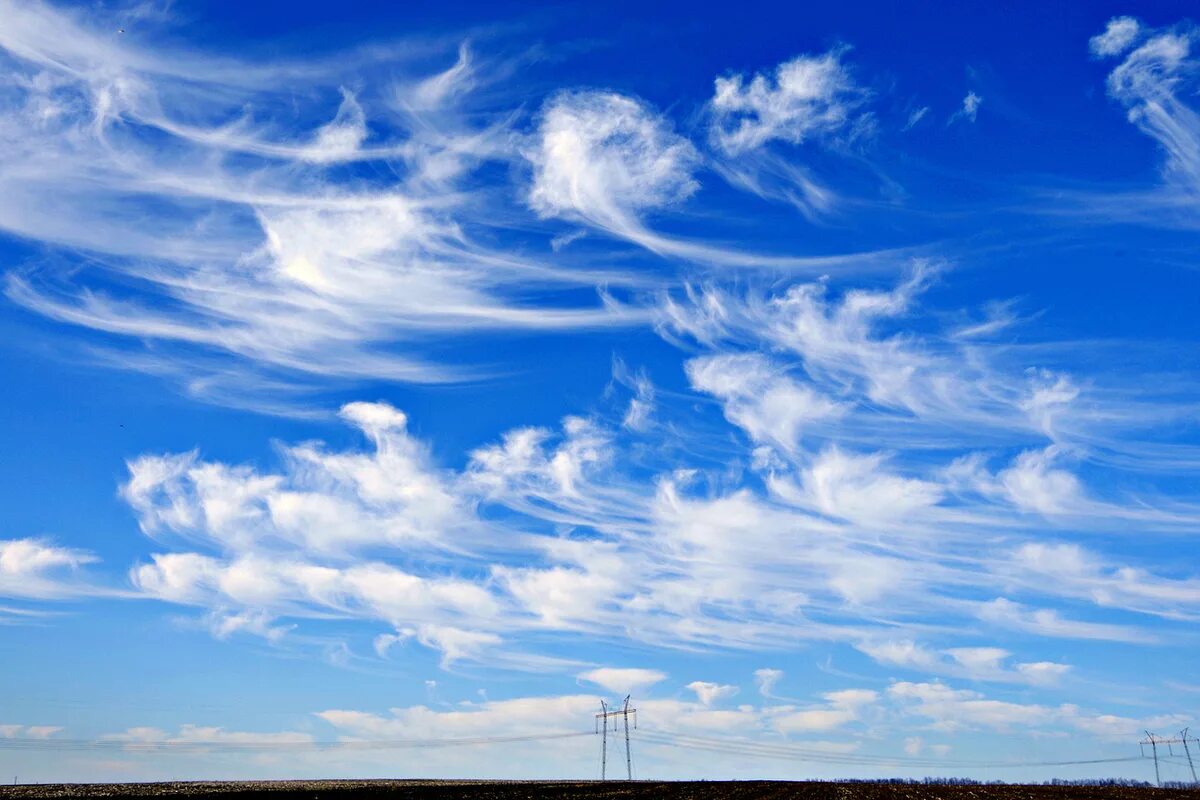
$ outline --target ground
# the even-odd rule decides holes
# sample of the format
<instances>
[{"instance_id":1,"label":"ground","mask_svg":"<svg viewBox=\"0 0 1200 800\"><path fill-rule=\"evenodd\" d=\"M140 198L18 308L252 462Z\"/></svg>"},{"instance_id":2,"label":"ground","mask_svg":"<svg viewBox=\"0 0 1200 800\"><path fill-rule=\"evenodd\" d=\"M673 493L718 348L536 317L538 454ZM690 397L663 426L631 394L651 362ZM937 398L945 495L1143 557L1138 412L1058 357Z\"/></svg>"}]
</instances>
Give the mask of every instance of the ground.
<instances>
[{"instance_id":1,"label":"ground","mask_svg":"<svg viewBox=\"0 0 1200 800\"><path fill-rule=\"evenodd\" d=\"M539 800L567 797L583 800L783 800L788 797L803 800L1136 800L1153 797L1157 800L1200 800L1200 789L1159 789L1104 786L982 785L953 786L914 784L761 781L713 782L590 781L532 782L359 780L324 780L320 781L200 782L113 784L50 784L0 787L0 800L67 798L103 798L169 796L220 796L222 800L241 798L299 799L388 797L403 800Z\"/></svg>"}]
</instances>

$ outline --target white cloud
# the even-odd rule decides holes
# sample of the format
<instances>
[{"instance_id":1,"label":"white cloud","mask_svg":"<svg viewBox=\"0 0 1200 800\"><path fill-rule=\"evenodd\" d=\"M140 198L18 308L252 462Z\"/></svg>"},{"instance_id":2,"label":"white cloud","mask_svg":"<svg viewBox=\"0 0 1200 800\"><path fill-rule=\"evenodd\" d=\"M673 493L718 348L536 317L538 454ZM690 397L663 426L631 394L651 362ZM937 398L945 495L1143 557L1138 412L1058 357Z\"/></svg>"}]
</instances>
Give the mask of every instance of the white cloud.
<instances>
[{"instance_id":1,"label":"white cloud","mask_svg":"<svg viewBox=\"0 0 1200 800\"><path fill-rule=\"evenodd\" d=\"M878 641L860 643L857 648L879 663L929 671L934 671L939 663L938 655L910 640L882 640Z\"/></svg>"},{"instance_id":2,"label":"white cloud","mask_svg":"<svg viewBox=\"0 0 1200 800\"><path fill-rule=\"evenodd\" d=\"M1118 55L1128 49L1140 35L1141 27L1138 21L1132 17L1124 16L1110 19L1104 32L1093 37L1089 41L1089 48L1093 55L1101 57L1109 57Z\"/></svg>"},{"instance_id":3,"label":"white cloud","mask_svg":"<svg viewBox=\"0 0 1200 800\"><path fill-rule=\"evenodd\" d=\"M684 364L691 387L722 400L727 420L743 429L755 442L767 442L785 451L797 449L805 423L837 417L839 410L837 403L786 375L777 364L758 354L721 354L691 359Z\"/></svg>"},{"instance_id":4,"label":"white cloud","mask_svg":"<svg viewBox=\"0 0 1200 800\"><path fill-rule=\"evenodd\" d=\"M0 724L0 739L48 739L65 729L60 726L40 725L30 726L14 724Z\"/></svg>"},{"instance_id":5,"label":"white cloud","mask_svg":"<svg viewBox=\"0 0 1200 800\"><path fill-rule=\"evenodd\" d=\"M929 106L923 106L910 113L907 121L901 130L906 131L910 130L926 117L930 110Z\"/></svg>"},{"instance_id":6,"label":"white cloud","mask_svg":"<svg viewBox=\"0 0 1200 800\"><path fill-rule=\"evenodd\" d=\"M796 356L811 388L832 397L846 394L891 409L902 409L919 417L932 412L967 412L968 404L991 404L981 396L978 382L965 379L963 360L949 353L938 354L932 341L917 341L911 337L885 334L879 330L911 314L918 295L928 286L936 270L925 262L916 262L906 278L889 290L851 289L834 298L826 281L796 284L771 297L735 297L713 287L699 295L693 293L682 303L668 296L661 307L662 327L714 348L727 343L747 343Z\"/></svg>"},{"instance_id":7,"label":"white cloud","mask_svg":"<svg viewBox=\"0 0 1200 800\"><path fill-rule=\"evenodd\" d=\"M844 708L858 708L876 703L880 697L876 691L863 689L843 689L826 693L822 695L832 706Z\"/></svg>"},{"instance_id":8,"label":"white cloud","mask_svg":"<svg viewBox=\"0 0 1200 800\"><path fill-rule=\"evenodd\" d=\"M1000 472L998 479L1009 500L1022 509L1047 514L1067 513L1082 505L1083 491L1078 478L1070 472L1052 467L1058 455L1057 448L1051 447L1043 450L1024 452L1017 456L1012 466Z\"/></svg>"},{"instance_id":9,"label":"white cloud","mask_svg":"<svg viewBox=\"0 0 1200 800\"><path fill-rule=\"evenodd\" d=\"M233 603L254 609L299 612L306 607L316 611L385 620L395 626L418 625L421 640L448 652L461 653L471 645L493 640L490 634L468 634L453 627L432 624L432 619L484 621L498 611L497 601L483 588L468 581L450 578L424 578L382 563L364 562L343 568L302 561L284 561L249 555L227 561L193 553L154 554L150 563L133 568L130 579L144 594L174 602L225 607Z\"/></svg>"},{"instance_id":10,"label":"white cloud","mask_svg":"<svg viewBox=\"0 0 1200 800\"><path fill-rule=\"evenodd\" d=\"M1027 679L1029 683L1037 685L1051 685L1056 684L1072 670L1069 665L1059 663L1043 662L1020 663L1016 665L1017 671Z\"/></svg>"},{"instance_id":11,"label":"white cloud","mask_svg":"<svg viewBox=\"0 0 1200 800\"><path fill-rule=\"evenodd\" d=\"M559 430L524 427L472 452L464 470L441 470L430 462L426 445L409 435L405 414L383 403L345 405L341 417L372 441L365 451L328 449L323 444L280 445L281 467L270 470L204 462L196 453L135 458L124 493L146 531L166 545L184 537L191 546L157 553L130 573L135 587L146 595L203 609L205 625L219 638L250 634L281 642L306 618L329 616L382 622L373 645L380 657L405 639L439 651L445 659L578 671L580 665L542 661L528 649L544 636L629 635L656 645L778 646L801 639L872 642L867 649L903 647L876 639L864 613L927 621L943 597L952 613L1004 627L1039 624L1052 636L1055 619L982 614L979 605L1016 585L1040 597L1081 597L1148 608L1151 577L1077 571L1071 580L1038 583L1030 566L1009 550L980 550L977 531L1020 531L1028 516L1004 499L1004 482L977 468L953 479L927 465L914 476L898 474L881 454L860 455L829 447L813 454L798 446L786 461L761 459L767 494L739 485L725 490L712 473L667 470L678 461L643 456L650 473L626 473L629 451L616 422L570 416ZM1009 665L988 671L945 652L925 652L909 641L907 655L871 653L887 663L923 665L932 673L1027 683L1036 673ZM1011 426L1027 435L1042 435L1023 405L1030 392L1023 376L1010 398ZM1190 582L1180 581L1168 593L1177 609L1194 608ZM894 296L863 295L841 301L856 306L894 305ZM738 390L706 379L705 385L740 402ZM836 435L852 433L853 417L842 416ZM971 586L978 599L962 598L962 586ZM451 553L459 568L447 570L445 556ZM815 349L813 370L827 351Z\"/></svg>"},{"instance_id":12,"label":"white cloud","mask_svg":"<svg viewBox=\"0 0 1200 800\"><path fill-rule=\"evenodd\" d=\"M578 218L622 236L637 239L643 232L639 213L681 201L698 189L693 173L698 157L691 143L674 133L668 121L636 99L609 92L577 92L557 94L543 108L536 144L526 153L535 170L528 203L540 216Z\"/></svg>"},{"instance_id":13,"label":"white cloud","mask_svg":"<svg viewBox=\"0 0 1200 800\"><path fill-rule=\"evenodd\" d=\"M88 591L84 584L72 578L71 574L83 566L98 561L97 557L85 551L55 545L40 539L27 538L11 540L0 540L0 596L24 598L46 598L61 597Z\"/></svg>"},{"instance_id":14,"label":"white cloud","mask_svg":"<svg viewBox=\"0 0 1200 800\"><path fill-rule=\"evenodd\" d=\"M883 523L927 508L937 503L942 490L932 482L893 475L883 469L884 457L880 454L859 455L846 453L835 447L829 447L820 453L802 473L800 492L795 494L778 482L771 487L787 501L804 505L826 515L866 523Z\"/></svg>"},{"instance_id":15,"label":"white cloud","mask_svg":"<svg viewBox=\"0 0 1200 800\"><path fill-rule=\"evenodd\" d=\"M773 720L776 729L785 734L824 732L838 729L857 719L857 715L852 709L844 708L826 708L796 711L780 715Z\"/></svg>"},{"instance_id":16,"label":"white cloud","mask_svg":"<svg viewBox=\"0 0 1200 800\"><path fill-rule=\"evenodd\" d=\"M708 102L709 138L717 157L711 167L734 186L764 199L789 203L807 218L816 222L843 205L843 197L810 168L798 162L793 152L785 154L770 146L774 141L797 145L814 141L825 145L825 153L842 153L847 143L868 133L874 128L872 115L856 113L869 94L855 83L843 62L844 47L819 56L798 56L777 66L769 73L759 73L750 78L739 74L716 78L714 97Z\"/></svg>"},{"instance_id":17,"label":"white cloud","mask_svg":"<svg viewBox=\"0 0 1200 800\"><path fill-rule=\"evenodd\" d=\"M1143 30L1129 17L1111 21L1106 32L1092 40L1093 52L1115 55L1128 51L1124 59L1109 74L1107 84L1109 95L1126 107L1128 120L1158 144L1165 155L1163 169L1164 185L1153 191L1136 193L1136 201L1119 196L1103 207L1114 215L1123 213L1151 225L1195 225L1194 200L1200 188L1200 117L1190 99L1195 96L1196 61L1191 55L1196 32L1186 24L1167 29Z\"/></svg>"},{"instance_id":18,"label":"white cloud","mask_svg":"<svg viewBox=\"0 0 1200 800\"><path fill-rule=\"evenodd\" d=\"M591 695L568 695L562 696L516 698L511 700L487 701L479 704L465 703L452 710L437 710L422 706L392 709L387 717L359 711L328 710L317 713L318 717L334 726L348 736L376 740L411 738L413 731L421 731L423 736L430 738L463 738L475 736L515 735L544 732L549 729L577 731L590 729L593 714L599 710L599 698Z\"/></svg>"},{"instance_id":19,"label":"white cloud","mask_svg":"<svg viewBox=\"0 0 1200 800\"><path fill-rule=\"evenodd\" d=\"M130 749L153 751L158 748L170 748L174 751L193 749L203 750L204 745L230 744L235 745L301 745L313 743L314 738L311 734L291 731L271 732L230 731L221 727L190 724L183 724L175 735L158 728L144 726L129 728L122 732L108 735L103 738L108 741L128 743Z\"/></svg>"},{"instance_id":20,"label":"white cloud","mask_svg":"<svg viewBox=\"0 0 1200 800\"><path fill-rule=\"evenodd\" d=\"M578 678L601 687L616 694L632 694L642 692L667 678L665 673L653 669L600 667L578 674Z\"/></svg>"},{"instance_id":21,"label":"white cloud","mask_svg":"<svg viewBox=\"0 0 1200 800\"><path fill-rule=\"evenodd\" d=\"M963 99L961 108L950 117L950 123L960 119L965 119L973 123L976 121L979 108L983 102L983 98L973 91L969 91Z\"/></svg>"},{"instance_id":22,"label":"white cloud","mask_svg":"<svg viewBox=\"0 0 1200 800\"><path fill-rule=\"evenodd\" d=\"M886 693L899 706L903 714L929 719L932 729L947 732L970 730L987 730L1001 732L1021 730L1027 735L1031 731L1064 731L1079 730L1098 737L1130 736L1146 728L1182 724L1182 718L1160 716L1141 720L1085 711L1074 705L1064 704L1057 706L1011 702L990 698L978 692L956 689L941 683L920 683L894 682Z\"/></svg>"},{"instance_id":23,"label":"white cloud","mask_svg":"<svg viewBox=\"0 0 1200 800\"><path fill-rule=\"evenodd\" d=\"M1022 404L1022 408L1028 413L1032 421L1037 424L1046 436L1053 439L1056 416L1061 413L1068 413L1071 405L1079 398L1081 391L1068 376L1056 374L1047 370L1040 370L1033 373L1030 385L1030 395Z\"/></svg>"},{"instance_id":24,"label":"white cloud","mask_svg":"<svg viewBox=\"0 0 1200 800\"><path fill-rule=\"evenodd\" d=\"M739 690L737 686L720 684L702 681L693 681L685 687L696 694L698 700L705 706L710 706L715 702L736 695Z\"/></svg>"},{"instance_id":25,"label":"white cloud","mask_svg":"<svg viewBox=\"0 0 1200 800\"><path fill-rule=\"evenodd\" d=\"M1004 598L997 598L979 605L978 616L987 622L1008 628L1055 638L1089 639L1135 643L1153 643L1156 638L1135 628L1107 623L1089 622L1064 618L1055 609L1041 608L1030 608Z\"/></svg>"},{"instance_id":26,"label":"white cloud","mask_svg":"<svg viewBox=\"0 0 1200 800\"><path fill-rule=\"evenodd\" d=\"M741 74L716 78L714 95L709 104L712 117L711 135L716 144L729 154L735 155L756 149L775 139L798 144L810 138L831 134L846 125L856 107L861 103L864 93L854 82L841 60L844 50L838 48L819 56L798 56L777 66L770 74L759 73L748 79Z\"/></svg>"},{"instance_id":27,"label":"white cloud","mask_svg":"<svg viewBox=\"0 0 1200 800\"><path fill-rule=\"evenodd\" d=\"M1015 728L1025 729L1051 724L1058 714L1056 709L1034 704L1021 704L990 699L977 692L953 689L941 683L919 683L897 682L888 688L888 695L907 708L908 713L930 719L937 730L952 731L963 729L985 729L1005 731Z\"/></svg>"},{"instance_id":28,"label":"white cloud","mask_svg":"<svg viewBox=\"0 0 1200 800\"><path fill-rule=\"evenodd\" d=\"M1009 702L939 684L892 683L884 693L851 688L829 693L810 706L763 705L716 711L694 702L646 698L637 703L646 736L635 746L638 769L644 774L670 777L695 775L693 757L663 743L662 733L704 746L706 775L733 776L745 771L746 745L761 751L801 749L813 760L842 771L849 764L861 772L872 755L858 752L866 739L875 753L902 749L925 765L947 756L948 745L926 743L927 731L1011 731L1024 725L1035 736L1087 735L1102 738L1132 733L1138 725L1164 726L1178 723L1178 717L1152 717L1144 720L1092 712L1066 705L1055 707ZM402 763L405 773L426 777L461 777L462 755L458 748L374 751L370 743L418 739L466 742L481 738L513 738L489 748L472 748L472 763L477 773L519 777L561 775L562 763L591 763L597 746L592 722L601 698L591 695L552 695L394 707L382 712L331 708L314 714L319 724L333 730L338 746L314 746L318 738L306 731L247 732L190 724L173 733L152 726L134 727L102 738L125 755L159 756L160 751L206 753L219 744L230 750L245 746L265 752L302 750L314 770L328 775L332 768L359 773ZM837 731L837 741L813 739L811 735ZM541 771L546 760L554 762L552 774ZM539 737L535 742L515 740L526 735ZM886 775L894 775L895 765L883 767ZM723 742L734 752L723 753ZM692 763L679 764L681 756Z\"/></svg>"},{"instance_id":29,"label":"white cloud","mask_svg":"<svg viewBox=\"0 0 1200 800\"><path fill-rule=\"evenodd\" d=\"M1012 578L1043 586L1049 581L1060 595L1085 599L1101 607L1112 607L1167 617L1194 618L1200 613L1200 577L1194 576L1176 578L1155 574L1141 568L1107 562L1096 554L1076 544L1031 542L1022 545L1011 554L1009 563L1000 562L994 566L998 571L1011 573Z\"/></svg>"},{"instance_id":30,"label":"white cloud","mask_svg":"<svg viewBox=\"0 0 1200 800\"><path fill-rule=\"evenodd\" d=\"M245 552L284 541L312 552L340 552L381 543L435 546L450 532L469 523L469 515L442 476L430 465L424 444L407 434L405 414L385 404L359 403L344 405L341 418L360 429L373 443L372 452L332 454L313 443L285 448L283 474L260 474L251 468L201 462L196 454L143 456L129 462L130 479L122 488L122 495L137 512L142 529L151 534L166 530L212 543L235 552Z\"/></svg>"},{"instance_id":31,"label":"white cloud","mask_svg":"<svg viewBox=\"0 0 1200 800\"><path fill-rule=\"evenodd\" d=\"M827 706L794 710L786 708L778 709L779 713L771 715L771 721L774 728L784 734L823 732L839 729L860 719L865 709L875 704L880 697L874 690L845 689L823 694Z\"/></svg>"},{"instance_id":32,"label":"white cloud","mask_svg":"<svg viewBox=\"0 0 1200 800\"><path fill-rule=\"evenodd\" d=\"M430 48L375 48L324 60L260 64L196 51L153 49L155 22L143 19L141 36L113 37L101 12L64 11L42 4L8 4L0 54L9 81L3 99L0 229L45 244L52 257L28 263L5 277L8 298L60 322L116 335L104 361L166 375L200 398L279 411L315 381L336 383L363 377L434 383L461 379L475 370L426 361L411 343L432 331L445 337L474 330L562 329L632 323L619 303L584 300L556 307L549 299L557 287L625 286L621 273L580 273L488 248L476 232L496 225L495 209L462 181L486 159L515 159L508 113L458 108L473 85L471 52L463 47L454 68L429 75L428 62L442 58ZM334 166L355 162L387 166L387 180L347 179ZM56 270L54 257L72 258L80 248L92 254L88 269ZM393 89L387 97L370 88L386 83ZM547 291L530 303L532 286Z\"/></svg>"},{"instance_id":33,"label":"white cloud","mask_svg":"<svg viewBox=\"0 0 1200 800\"><path fill-rule=\"evenodd\" d=\"M857 648L879 663L931 674L963 678L971 680L1040 685L1054 684L1072 668L1068 665L1052 662L1019 662L1009 666L1010 653L1006 650L994 647L956 647L934 652L911 640L880 640L858 643Z\"/></svg>"},{"instance_id":34,"label":"white cloud","mask_svg":"<svg viewBox=\"0 0 1200 800\"><path fill-rule=\"evenodd\" d=\"M754 672L755 679L760 695L765 698L772 697L776 685L782 678L784 674L781 670L770 668L760 668Z\"/></svg>"},{"instance_id":35,"label":"white cloud","mask_svg":"<svg viewBox=\"0 0 1200 800\"><path fill-rule=\"evenodd\" d=\"M444 71L424 79L410 87L402 86L398 88L400 102L407 107L423 110L442 108L455 99L470 92L477 77L477 67L474 56L468 43L464 42L459 47L455 63Z\"/></svg>"},{"instance_id":36,"label":"white cloud","mask_svg":"<svg viewBox=\"0 0 1200 800\"><path fill-rule=\"evenodd\" d=\"M634 391L622 421L623 428L644 433L652 427L656 393L655 386L645 372L632 373L620 359L614 359L613 372L613 380L628 387Z\"/></svg>"},{"instance_id":37,"label":"white cloud","mask_svg":"<svg viewBox=\"0 0 1200 800\"><path fill-rule=\"evenodd\" d=\"M469 658L477 661L483 651L492 649L503 641L496 634L485 631L473 631L445 625L423 624L417 628L417 638L425 646L434 648L442 652L441 666L445 667L457 661Z\"/></svg>"}]
</instances>

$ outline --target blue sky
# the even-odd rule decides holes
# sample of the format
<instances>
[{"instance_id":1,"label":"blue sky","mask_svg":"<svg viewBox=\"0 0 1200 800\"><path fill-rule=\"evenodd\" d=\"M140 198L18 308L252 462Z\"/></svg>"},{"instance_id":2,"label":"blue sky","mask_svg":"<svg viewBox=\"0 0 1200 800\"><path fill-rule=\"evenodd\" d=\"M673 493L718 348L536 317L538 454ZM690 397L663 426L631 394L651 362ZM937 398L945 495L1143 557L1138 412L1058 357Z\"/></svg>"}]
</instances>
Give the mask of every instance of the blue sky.
<instances>
[{"instance_id":1,"label":"blue sky","mask_svg":"<svg viewBox=\"0 0 1200 800\"><path fill-rule=\"evenodd\" d=\"M422 751L302 750L309 742L505 736L589 730L600 702L634 694L644 728L805 750L804 762L638 742L634 763L643 777L804 777L951 774L1008 779L1153 774L1148 761L990 768L971 764L1132 758L1144 728L1168 734L1198 721L1197 409L1198 35L1186 4L1030 4L1019 13L978 4L773 6L441 4L382 12L371 3L66 6L0 1L0 254L3 258L0 582L0 737L0 773L30 780L340 775L591 777L598 767L595 737ZM107 743L64 752L66 740Z\"/></svg>"}]
</instances>

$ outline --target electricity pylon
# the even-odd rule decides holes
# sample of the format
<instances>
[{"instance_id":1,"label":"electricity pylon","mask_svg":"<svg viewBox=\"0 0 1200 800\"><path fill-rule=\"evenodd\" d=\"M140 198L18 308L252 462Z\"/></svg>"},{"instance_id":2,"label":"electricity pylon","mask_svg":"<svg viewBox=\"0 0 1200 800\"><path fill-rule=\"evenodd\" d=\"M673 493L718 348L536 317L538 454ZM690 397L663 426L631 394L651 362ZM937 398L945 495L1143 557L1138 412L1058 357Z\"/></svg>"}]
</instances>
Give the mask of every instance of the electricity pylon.
<instances>
[{"instance_id":1,"label":"electricity pylon","mask_svg":"<svg viewBox=\"0 0 1200 800\"><path fill-rule=\"evenodd\" d=\"M630 708L630 695L626 696L622 708L610 710L605 701L601 700L601 712L595 715L597 732L602 734L602 763L601 780L607 780L607 734L609 719L613 719L614 733L616 730L616 718L621 717L623 721L627 770L627 779L632 781L632 764L630 738L630 715L633 715L634 729L637 725L636 708Z\"/></svg>"}]
</instances>

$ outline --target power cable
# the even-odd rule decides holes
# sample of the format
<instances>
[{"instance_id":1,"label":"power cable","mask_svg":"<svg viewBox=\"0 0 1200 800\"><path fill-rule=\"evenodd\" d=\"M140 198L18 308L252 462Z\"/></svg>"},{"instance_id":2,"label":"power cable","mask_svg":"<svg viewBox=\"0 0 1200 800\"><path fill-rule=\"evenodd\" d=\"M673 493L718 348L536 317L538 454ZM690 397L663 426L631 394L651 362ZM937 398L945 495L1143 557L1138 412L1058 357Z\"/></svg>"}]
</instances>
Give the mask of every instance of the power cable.
<instances>
[{"instance_id":1,"label":"power cable","mask_svg":"<svg viewBox=\"0 0 1200 800\"><path fill-rule=\"evenodd\" d=\"M787 745L777 745L681 734L654 729L643 729L638 732L640 738L650 743L713 752L844 765L900 767L904 766L921 767L1010 768L1044 766L1062 766L1141 761L1141 757L1019 762L1012 761L957 760L842 753L837 753Z\"/></svg>"}]
</instances>

